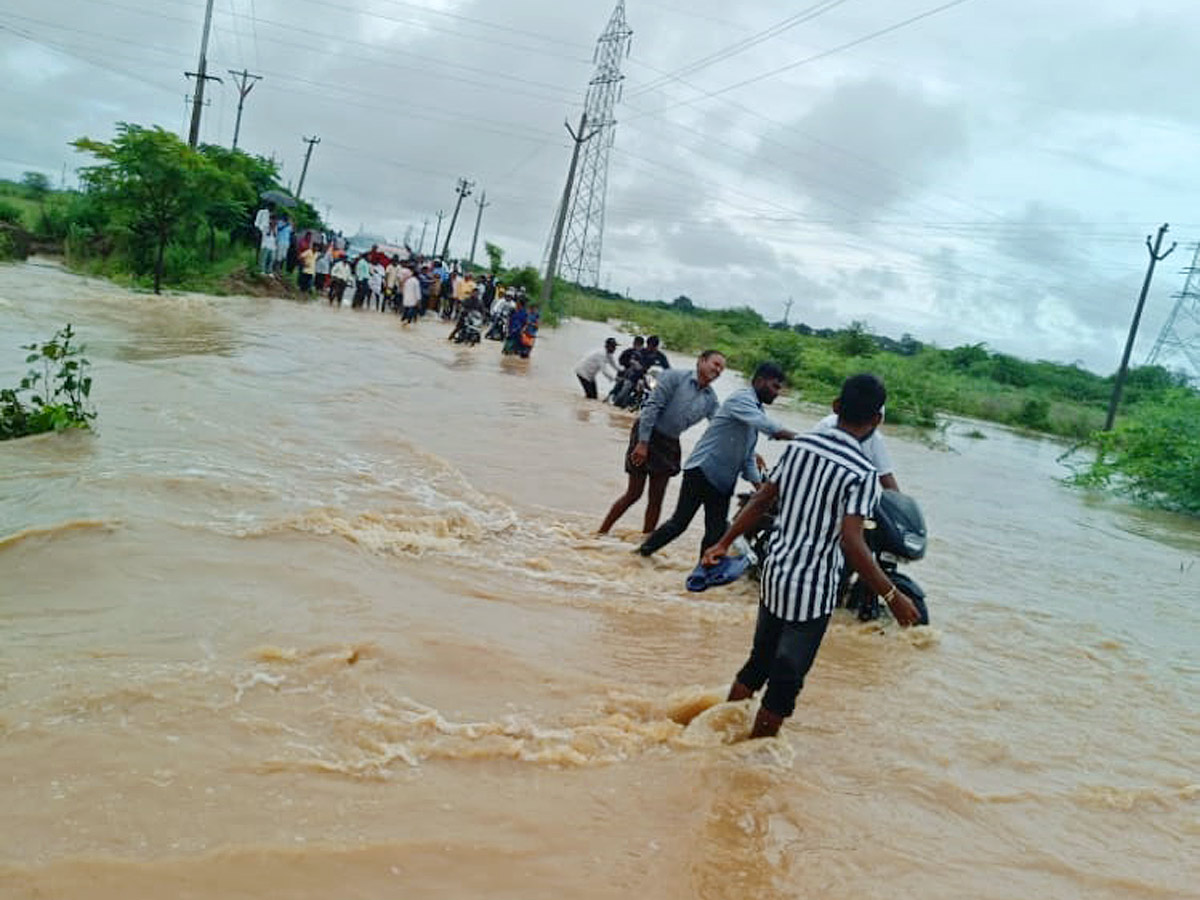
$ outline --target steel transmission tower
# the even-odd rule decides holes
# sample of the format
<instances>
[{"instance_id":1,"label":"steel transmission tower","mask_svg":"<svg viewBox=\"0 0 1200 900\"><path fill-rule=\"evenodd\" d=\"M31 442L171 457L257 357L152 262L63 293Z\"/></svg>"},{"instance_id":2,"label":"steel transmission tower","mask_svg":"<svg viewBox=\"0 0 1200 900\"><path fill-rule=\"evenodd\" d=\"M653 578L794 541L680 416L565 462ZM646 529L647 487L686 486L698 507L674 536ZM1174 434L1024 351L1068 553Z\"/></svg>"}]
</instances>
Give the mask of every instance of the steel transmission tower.
<instances>
[{"instance_id":1,"label":"steel transmission tower","mask_svg":"<svg viewBox=\"0 0 1200 900\"><path fill-rule=\"evenodd\" d=\"M1175 296L1176 303L1162 328L1146 361L1147 365L1167 365L1172 362L1184 369L1191 379L1200 378L1200 244L1196 244L1191 265L1182 270L1186 277L1182 291Z\"/></svg>"},{"instance_id":2,"label":"steel transmission tower","mask_svg":"<svg viewBox=\"0 0 1200 900\"><path fill-rule=\"evenodd\" d=\"M568 205L560 271L563 277L576 283L594 286L599 284L609 156L615 137L614 107L621 97L623 80L620 63L628 56L633 32L625 21L625 0L618 0L606 29L598 40L594 56L596 70L589 84L585 105L586 122L596 135L582 147L578 174Z\"/></svg>"}]
</instances>

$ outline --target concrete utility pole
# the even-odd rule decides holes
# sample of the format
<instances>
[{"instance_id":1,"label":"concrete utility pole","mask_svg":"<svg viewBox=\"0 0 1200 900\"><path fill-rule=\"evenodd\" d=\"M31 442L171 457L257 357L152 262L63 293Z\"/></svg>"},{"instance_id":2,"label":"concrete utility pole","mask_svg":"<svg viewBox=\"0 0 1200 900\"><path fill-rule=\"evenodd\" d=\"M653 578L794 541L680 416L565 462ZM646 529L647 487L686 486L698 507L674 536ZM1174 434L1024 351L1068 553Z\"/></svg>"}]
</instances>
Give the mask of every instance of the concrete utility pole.
<instances>
[{"instance_id":1,"label":"concrete utility pole","mask_svg":"<svg viewBox=\"0 0 1200 900\"><path fill-rule=\"evenodd\" d=\"M315 136L311 138L302 138L308 145L302 170L296 191L295 196L298 201L301 197L305 179L311 156L314 146L320 143L320 138Z\"/></svg>"},{"instance_id":2,"label":"concrete utility pole","mask_svg":"<svg viewBox=\"0 0 1200 900\"><path fill-rule=\"evenodd\" d=\"M252 89L257 81L261 80L262 76L249 73L245 68L240 72L228 70L230 74L240 79L238 83L239 99L234 134L232 144L232 149L237 150L244 103L245 98Z\"/></svg>"},{"instance_id":3,"label":"concrete utility pole","mask_svg":"<svg viewBox=\"0 0 1200 900\"><path fill-rule=\"evenodd\" d=\"M794 301L790 295L785 305L785 314L783 319L783 323L785 327L788 325L788 321L790 313L790 309L792 308Z\"/></svg>"},{"instance_id":4,"label":"concrete utility pole","mask_svg":"<svg viewBox=\"0 0 1200 900\"><path fill-rule=\"evenodd\" d=\"M436 214L438 220L432 247L432 252L436 253L439 238L443 219L445 215L444 211L439 210Z\"/></svg>"},{"instance_id":5,"label":"concrete utility pole","mask_svg":"<svg viewBox=\"0 0 1200 900\"><path fill-rule=\"evenodd\" d=\"M426 218L423 221L420 241L417 253L418 257L423 255L423 248L427 230L427 227L430 219Z\"/></svg>"},{"instance_id":6,"label":"concrete utility pole","mask_svg":"<svg viewBox=\"0 0 1200 900\"><path fill-rule=\"evenodd\" d=\"M543 283L541 301L543 307L547 305L552 295L554 279L556 275L564 228L573 188L581 146L597 134L598 129L586 133L588 117L586 111L581 116L578 133L572 130L568 122L564 124L574 143L570 166L557 217L546 274Z\"/></svg>"},{"instance_id":7,"label":"concrete utility pole","mask_svg":"<svg viewBox=\"0 0 1200 900\"><path fill-rule=\"evenodd\" d=\"M197 145L200 131L201 115L204 104L204 91L206 81L211 80L221 82L220 78L207 75L207 61L206 57L211 25L213 6L213 0L207 0L200 53L196 73L185 73L185 76L196 78L196 85L193 100L191 123L189 135L189 146L194 149Z\"/></svg>"},{"instance_id":8,"label":"concrete utility pole","mask_svg":"<svg viewBox=\"0 0 1200 900\"><path fill-rule=\"evenodd\" d=\"M483 210L492 204L486 203L486 190L476 202L478 209L472 242L469 260L469 265L474 266L475 255Z\"/></svg>"},{"instance_id":9,"label":"concrete utility pole","mask_svg":"<svg viewBox=\"0 0 1200 900\"><path fill-rule=\"evenodd\" d=\"M457 200L446 235L442 251L442 257L444 261L448 258L450 242L463 199L471 194L473 186L473 182L469 182L464 178L459 178L456 187Z\"/></svg>"},{"instance_id":10,"label":"concrete utility pole","mask_svg":"<svg viewBox=\"0 0 1200 900\"><path fill-rule=\"evenodd\" d=\"M1164 236L1169 227L1165 222L1157 232L1157 236L1152 246L1150 237L1146 236L1146 244L1150 257L1148 267L1130 328L1121 363L1115 378L1114 386L1103 431L1108 431L1112 429L1119 404L1127 369L1145 302L1157 262L1168 257L1177 245L1173 242L1168 250L1160 255L1160 251Z\"/></svg>"}]
</instances>

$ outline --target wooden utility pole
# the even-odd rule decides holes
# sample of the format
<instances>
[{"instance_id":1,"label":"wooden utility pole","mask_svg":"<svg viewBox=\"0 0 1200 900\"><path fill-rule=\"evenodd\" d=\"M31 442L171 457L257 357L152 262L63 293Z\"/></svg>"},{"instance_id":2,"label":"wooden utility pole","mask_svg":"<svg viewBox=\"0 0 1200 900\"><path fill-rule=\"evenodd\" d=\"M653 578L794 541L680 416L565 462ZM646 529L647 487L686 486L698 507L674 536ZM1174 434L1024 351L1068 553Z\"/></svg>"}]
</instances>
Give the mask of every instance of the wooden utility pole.
<instances>
[{"instance_id":1,"label":"wooden utility pole","mask_svg":"<svg viewBox=\"0 0 1200 900\"><path fill-rule=\"evenodd\" d=\"M417 253L418 258L423 255L423 248L427 230L427 227L429 223L429 219L426 217L423 221L420 241Z\"/></svg>"},{"instance_id":2,"label":"wooden utility pole","mask_svg":"<svg viewBox=\"0 0 1200 900\"><path fill-rule=\"evenodd\" d=\"M563 123L574 142L573 150L566 183L559 208L546 272L542 287L541 304L547 306L552 295L554 280L556 276L563 233L575 177L581 147L596 134L597 130L587 133L587 115L586 110L581 116L578 132L573 131L568 123Z\"/></svg>"},{"instance_id":3,"label":"wooden utility pole","mask_svg":"<svg viewBox=\"0 0 1200 900\"><path fill-rule=\"evenodd\" d=\"M221 82L220 78L207 75L207 49L211 27L213 0L207 0L200 53L196 73L185 73L185 76L196 78L196 85L192 103L192 112L189 136L189 146L194 149L198 143L200 131L201 115L204 104L204 92L206 81L211 80Z\"/></svg>"},{"instance_id":4,"label":"wooden utility pole","mask_svg":"<svg viewBox=\"0 0 1200 900\"><path fill-rule=\"evenodd\" d=\"M244 103L245 98L252 89L257 81L261 80L262 76L249 73L245 68L240 72L228 70L230 74L241 80L238 82L239 100L232 144L232 149L237 150Z\"/></svg>"},{"instance_id":5,"label":"wooden utility pole","mask_svg":"<svg viewBox=\"0 0 1200 900\"><path fill-rule=\"evenodd\" d=\"M435 235L432 247L432 252L436 253L439 238L443 219L445 215L444 211L439 210L436 214L437 218L437 226L435 231Z\"/></svg>"},{"instance_id":6,"label":"wooden utility pole","mask_svg":"<svg viewBox=\"0 0 1200 900\"><path fill-rule=\"evenodd\" d=\"M315 136L311 138L302 138L308 145L302 170L296 191L295 196L297 200L301 199L304 184L312 152L315 145L320 143L320 138Z\"/></svg>"},{"instance_id":7,"label":"wooden utility pole","mask_svg":"<svg viewBox=\"0 0 1200 900\"><path fill-rule=\"evenodd\" d=\"M478 208L477 217L474 229L469 260L469 265L474 266L475 256L482 215L484 209L492 204L486 203L486 190L476 202Z\"/></svg>"},{"instance_id":8,"label":"wooden utility pole","mask_svg":"<svg viewBox=\"0 0 1200 900\"><path fill-rule=\"evenodd\" d=\"M1112 429L1119 404L1129 361L1135 340L1144 305L1157 263L1168 256L1176 248L1176 242L1164 253L1159 252L1165 235L1169 227L1165 222L1157 232L1157 236L1152 246L1150 237L1146 236L1146 244L1149 254L1149 263L1128 336L1120 366L1115 378L1113 392L1111 397L1103 430L1108 431Z\"/></svg>"},{"instance_id":9,"label":"wooden utility pole","mask_svg":"<svg viewBox=\"0 0 1200 900\"><path fill-rule=\"evenodd\" d=\"M442 251L442 258L444 262L449 256L449 247L453 232L461 206L463 199L471 194L473 186L473 182L469 182L464 178L459 178L456 187L457 200L446 235Z\"/></svg>"}]
</instances>

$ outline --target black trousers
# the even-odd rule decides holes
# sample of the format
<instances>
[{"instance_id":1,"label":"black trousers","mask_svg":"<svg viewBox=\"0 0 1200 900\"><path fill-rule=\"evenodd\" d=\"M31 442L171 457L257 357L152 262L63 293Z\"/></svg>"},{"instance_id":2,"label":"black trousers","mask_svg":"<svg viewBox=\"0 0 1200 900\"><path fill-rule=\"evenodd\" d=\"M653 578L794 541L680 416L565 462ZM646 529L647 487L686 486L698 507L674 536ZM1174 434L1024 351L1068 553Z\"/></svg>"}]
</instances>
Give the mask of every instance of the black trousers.
<instances>
[{"instance_id":1,"label":"black trousers","mask_svg":"<svg viewBox=\"0 0 1200 900\"><path fill-rule=\"evenodd\" d=\"M795 622L780 619L760 604L751 655L737 675L737 681L756 692L766 683L767 689L761 704L770 712L785 718L791 715L807 674L814 662L830 617L826 615L814 620Z\"/></svg>"},{"instance_id":2,"label":"black trousers","mask_svg":"<svg viewBox=\"0 0 1200 900\"><path fill-rule=\"evenodd\" d=\"M705 531L701 543L700 552L718 541L726 530L729 506L732 494L719 492L708 480L699 468L691 468L684 471L676 508L670 519L658 527L640 547L639 552L646 557L680 536L687 528L702 504L705 511Z\"/></svg>"},{"instance_id":3,"label":"black trousers","mask_svg":"<svg viewBox=\"0 0 1200 900\"><path fill-rule=\"evenodd\" d=\"M577 377L582 387L587 398L594 400L598 398L597 382L593 379L587 379L577 373Z\"/></svg>"}]
</instances>

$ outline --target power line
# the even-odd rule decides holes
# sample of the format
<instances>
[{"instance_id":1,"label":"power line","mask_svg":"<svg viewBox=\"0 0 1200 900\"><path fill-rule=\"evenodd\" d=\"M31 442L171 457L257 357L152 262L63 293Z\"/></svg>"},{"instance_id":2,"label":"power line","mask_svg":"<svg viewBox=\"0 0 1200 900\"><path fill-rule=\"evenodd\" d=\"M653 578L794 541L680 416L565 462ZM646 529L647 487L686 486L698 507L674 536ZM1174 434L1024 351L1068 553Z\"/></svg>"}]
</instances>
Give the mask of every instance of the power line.
<instances>
[{"instance_id":1,"label":"power line","mask_svg":"<svg viewBox=\"0 0 1200 900\"><path fill-rule=\"evenodd\" d=\"M738 54L750 48L773 38L799 25L810 21L843 4L849 0L822 0L808 8L790 16L761 31L681 67L631 92L631 99L657 89L663 85L680 79Z\"/></svg>"},{"instance_id":2,"label":"power line","mask_svg":"<svg viewBox=\"0 0 1200 900\"><path fill-rule=\"evenodd\" d=\"M659 115L680 106L689 106L701 100L719 96L828 57L892 33L972 0L951 0L938 6L853 40L782 66L713 91L706 91L703 96L655 110L640 113L631 118L639 118L650 115Z\"/></svg>"},{"instance_id":3,"label":"power line","mask_svg":"<svg viewBox=\"0 0 1200 900\"><path fill-rule=\"evenodd\" d=\"M539 85L543 84L484 70L472 70L483 72L489 76L489 80L483 81L463 77L456 72L463 68L440 60L430 59L433 64L450 66L454 70L450 73L433 73L426 66L400 64L389 61L395 58L389 55L386 62L378 59L367 61L381 68L414 72L423 77L457 81L475 86L495 88L497 78ZM142 42L130 40L116 35L103 35L92 30L87 31L63 25L59 23L22 16L14 17L48 28L81 34L93 38L103 37L105 41L124 43L155 52L165 52L158 48L144 46ZM564 94L549 96L509 87L505 87L506 93L542 100L548 103L578 105L572 96ZM307 50L311 49L311 43L284 40L277 37L269 37L269 41L281 46ZM158 13L150 13L165 20L194 25L193 21ZM374 52L380 52L381 48L377 45L361 41L346 41L369 49ZM281 26L308 36L318 36L316 32L311 32L285 25ZM559 85L547 85L543 86L559 89ZM278 79L276 73L264 73Z\"/></svg>"}]
</instances>

